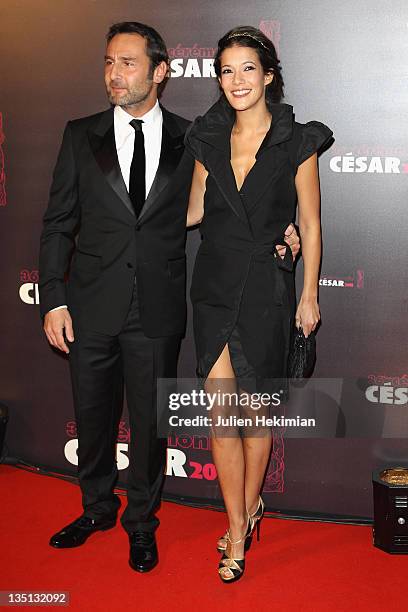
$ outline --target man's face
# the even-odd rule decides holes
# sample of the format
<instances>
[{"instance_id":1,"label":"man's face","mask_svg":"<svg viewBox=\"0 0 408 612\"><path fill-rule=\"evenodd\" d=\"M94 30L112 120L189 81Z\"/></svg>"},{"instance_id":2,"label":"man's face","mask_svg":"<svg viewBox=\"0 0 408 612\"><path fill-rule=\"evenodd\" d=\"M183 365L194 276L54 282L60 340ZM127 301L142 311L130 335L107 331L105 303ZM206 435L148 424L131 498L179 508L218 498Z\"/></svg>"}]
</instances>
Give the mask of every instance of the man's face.
<instances>
[{"instance_id":1,"label":"man's face","mask_svg":"<svg viewBox=\"0 0 408 612\"><path fill-rule=\"evenodd\" d=\"M156 96L157 87L154 82L150 60L146 52L146 40L138 34L116 34L107 45L105 60L105 81L108 97L111 104L118 105L122 107L141 107L148 99Z\"/></svg>"}]
</instances>

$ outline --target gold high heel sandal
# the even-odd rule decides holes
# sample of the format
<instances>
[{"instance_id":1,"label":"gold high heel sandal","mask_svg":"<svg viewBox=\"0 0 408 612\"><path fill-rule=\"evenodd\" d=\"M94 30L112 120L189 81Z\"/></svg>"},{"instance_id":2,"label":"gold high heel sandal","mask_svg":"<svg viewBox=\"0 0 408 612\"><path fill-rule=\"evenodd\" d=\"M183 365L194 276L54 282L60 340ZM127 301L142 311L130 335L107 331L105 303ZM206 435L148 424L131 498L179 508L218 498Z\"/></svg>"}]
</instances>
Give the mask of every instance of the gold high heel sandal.
<instances>
[{"instance_id":1,"label":"gold high heel sandal","mask_svg":"<svg viewBox=\"0 0 408 612\"><path fill-rule=\"evenodd\" d=\"M257 508L253 514L248 514L253 524L251 535L256 525L257 531L257 542L260 538L260 521L262 518L264 513L264 509L265 505L260 495ZM217 552L225 552L227 545L227 538L228 530L224 535L220 537L217 543ZM249 550L252 539L245 540L245 551Z\"/></svg>"},{"instance_id":2,"label":"gold high heel sandal","mask_svg":"<svg viewBox=\"0 0 408 612\"><path fill-rule=\"evenodd\" d=\"M263 519L265 505L260 495L259 498L258 505L256 511L252 514L250 516L252 524L252 533L256 525L257 535L257 540L259 543L260 537L260 524L262 517Z\"/></svg>"},{"instance_id":3,"label":"gold high heel sandal","mask_svg":"<svg viewBox=\"0 0 408 612\"><path fill-rule=\"evenodd\" d=\"M218 570L220 578L224 583L230 583L235 582L242 577L245 569L245 558L236 558L225 552L224 553L219 563ZM248 521L245 535L238 540L234 541L231 540L229 530L226 531L225 538L226 542L230 544L231 547L236 544L241 543L244 539L246 544L247 539L252 537L253 524L248 513ZM244 549L245 551L245 544Z\"/></svg>"}]
</instances>

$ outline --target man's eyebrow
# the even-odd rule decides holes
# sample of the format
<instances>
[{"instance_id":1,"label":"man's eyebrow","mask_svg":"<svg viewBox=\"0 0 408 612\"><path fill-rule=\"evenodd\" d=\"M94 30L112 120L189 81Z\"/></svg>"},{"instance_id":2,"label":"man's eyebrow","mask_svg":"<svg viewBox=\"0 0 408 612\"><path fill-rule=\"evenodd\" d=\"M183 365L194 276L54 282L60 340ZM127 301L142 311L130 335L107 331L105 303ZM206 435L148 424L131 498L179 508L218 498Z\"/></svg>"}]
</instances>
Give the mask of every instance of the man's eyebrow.
<instances>
[{"instance_id":1,"label":"man's eyebrow","mask_svg":"<svg viewBox=\"0 0 408 612\"><path fill-rule=\"evenodd\" d=\"M133 56L119 56L119 59L126 60L136 60L137 58ZM104 59L115 59L112 56L106 55L105 55Z\"/></svg>"}]
</instances>

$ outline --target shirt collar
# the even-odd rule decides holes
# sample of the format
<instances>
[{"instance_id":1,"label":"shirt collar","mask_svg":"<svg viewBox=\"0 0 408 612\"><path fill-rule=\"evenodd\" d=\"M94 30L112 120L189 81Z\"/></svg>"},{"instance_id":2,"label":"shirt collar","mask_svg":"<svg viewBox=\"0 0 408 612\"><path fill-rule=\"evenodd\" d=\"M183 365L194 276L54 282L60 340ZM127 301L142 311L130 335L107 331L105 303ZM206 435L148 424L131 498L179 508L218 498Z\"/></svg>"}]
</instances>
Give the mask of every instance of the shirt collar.
<instances>
[{"instance_id":1,"label":"shirt collar","mask_svg":"<svg viewBox=\"0 0 408 612\"><path fill-rule=\"evenodd\" d=\"M125 141L129 134L133 134L134 130L130 124L131 119L141 119L143 122L143 131L151 127L161 119L162 113L158 100L157 100L155 106L142 116L135 117L126 112L123 108L117 105L115 106L114 111L115 130L118 139L117 146L120 147Z\"/></svg>"}]
</instances>

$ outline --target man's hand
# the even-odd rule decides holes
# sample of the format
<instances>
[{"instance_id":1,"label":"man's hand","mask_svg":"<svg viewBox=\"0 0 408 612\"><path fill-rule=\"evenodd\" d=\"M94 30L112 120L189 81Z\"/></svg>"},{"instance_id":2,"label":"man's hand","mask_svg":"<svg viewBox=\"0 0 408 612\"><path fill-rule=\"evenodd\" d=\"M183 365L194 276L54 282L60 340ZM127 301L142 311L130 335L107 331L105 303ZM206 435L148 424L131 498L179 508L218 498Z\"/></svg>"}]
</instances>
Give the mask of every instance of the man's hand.
<instances>
[{"instance_id":1,"label":"man's hand","mask_svg":"<svg viewBox=\"0 0 408 612\"><path fill-rule=\"evenodd\" d=\"M65 342L63 331L65 328L65 334L68 341L73 342L74 338L72 320L67 308L62 308L58 310L48 312L44 318L44 330L50 344L54 347L68 354L69 353L69 349Z\"/></svg>"},{"instance_id":2,"label":"man's hand","mask_svg":"<svg viewBox=\"0 0 408 612\"><path fill-rule=\"evenodd\" d=\"M300 250L300 240L295 228L292 222L285 231L285 240L286 244L291 248L293 260L295 259ZM276 249L278 253L283 260L287 247L283 245L277 245Z\"/></svg>"}]
</instances>

